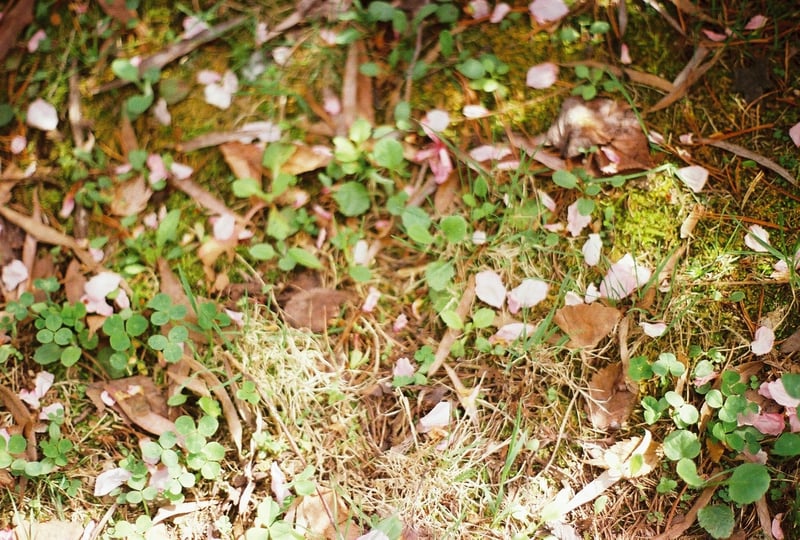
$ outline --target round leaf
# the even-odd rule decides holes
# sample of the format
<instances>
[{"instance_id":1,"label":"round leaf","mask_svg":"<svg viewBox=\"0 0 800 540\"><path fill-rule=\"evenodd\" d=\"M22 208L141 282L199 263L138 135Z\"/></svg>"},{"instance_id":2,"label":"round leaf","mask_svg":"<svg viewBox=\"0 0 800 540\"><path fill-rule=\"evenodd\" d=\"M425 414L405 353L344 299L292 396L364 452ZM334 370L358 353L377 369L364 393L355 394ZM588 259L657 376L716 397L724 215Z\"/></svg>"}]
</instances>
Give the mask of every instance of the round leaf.
<instances>
[{"instance_id":1,"label":"round leaf","mask_svg":"<svg viewBox=\"0 0 800 540\"><path fill-rule=\"evenodd\" d=\"M371 203L369 193L365 186L357 182L351 181L343 184L336 192L334 198L339 206L340 212L346 216L351 217L360 215L366 212L369 208Z\"/></svg>"},{"instance_id":2,"label":"round leaf","mask_svg":"<svg viewBox=\"0 0 800 540\"><path fill-rule=\"evenodd\" d=\"M670 433L665 439L663 445L664 453L667 458L674 461L680 460L682 458L687 458L692 459L699 455L701 448L697 435L686 430L677 430Z\"/></svg>"},{"instance_id":3,"label":"round leaf","mask_svg":"<svg viewBox=\"0 0 800 540\"><path fill-rule=\"evenodd\" d=\"M729 506L719 505L712 505L701 508L698 512L698 522L714 539L729 538L733 533L735 523L733 510Z\"/></svg>"},{"instance_id":4,"label":"round leaf","mask_svg":"<svg viewBox=\"0 0 800 540\"><path fill-rule=\"evenodd\" d=\"M765 494L769 487L770 477L767 466L755 463L745 463L740 465L736 468L728 481L729 495L733 501L740 505L753 503L758 500Z\"/></svg>"}]
</instances>

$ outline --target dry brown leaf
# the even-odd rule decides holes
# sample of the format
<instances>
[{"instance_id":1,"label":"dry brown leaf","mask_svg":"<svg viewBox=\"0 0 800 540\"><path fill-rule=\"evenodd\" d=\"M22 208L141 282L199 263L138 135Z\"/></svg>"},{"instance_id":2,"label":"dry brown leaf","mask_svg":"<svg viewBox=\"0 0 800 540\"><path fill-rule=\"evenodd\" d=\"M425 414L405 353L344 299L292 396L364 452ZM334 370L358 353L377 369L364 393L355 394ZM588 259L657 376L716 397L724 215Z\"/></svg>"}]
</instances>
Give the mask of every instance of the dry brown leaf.
<instances>
[{"instance_id":1,"label":"dry brown leaf","mask_svg":"<svg viewBox=\"0 0 800 540\"><path fill-rule=\"evenodd\" d=\"M79 302L84 293L84 287L86 283L86 278L82 273L80 269L80 264L76 259L72 259L68 265L65 273L63 282L66 298L69 303Z\"/></svg>"},{"instance_id":2,"label":"dry brown leaf","mask_svg":"<svg viewBox=\"0 0 800 540\"><path fill-rule=\"evenodd\" d=\"M439 185L434 194L434 207L437 213L442 216L449 215L452 207L458 194L459 183L455 176L450 176L445 182Z\"/></svg>"},{"instance_id":3,"label":"dry brown leaf","mask_svg":"<svg viewBox=\"0 0 800 540\"><path fill-rule=\"evenodd\" d=\"M5 4L4 15L0 21L0 62L4 59L9 51L15 44L19 36L25 28L33 19L33 14L34 0L19 0L15 2L13 0Z\"/></svg>"},{"instance_id":4,"label":"dry brown leaf","mask_svg":"<svg viewBox=\"0 0 800 540\"><path fill-rule=\"evenodd\" d=\"M304 290L293 293L283 307L285 321L295 328L307 328L314 332L322 332L326 330L331 322L338 317L343 306L347 304L351 297L349 293L328 288L317 287L308 290Z\"/></svg>"},{"instance_id":5,"label":"dry brown leaf","mask_svg":"<svg viewBox=\"0 0 800 540\"><path fill-rule=\"evenodd\" d=\"M302 144L296 144L295 151L286 162L281 165L281 171L293 175L298 175L326 167L330 162L332 158L332 153L330 149L326 147L317 145L313 146Z\"/></svg>"},{"instance_id":6,"label":"dry brown leaf","mask_svg":"<svg viewBox=\"0 0 800 540\"><path fill-rule=\"evenodd\" d=\"M784 354L790 354L796 352L800 349L800 328L796 329L781 345L780 351Z\"/></svg>"},{"instance_id":7,"label":"dry brown leaf","mask_svg":"<svg viewBox=\"0 0 800 540\"><path fill-rule=\"evenodd\" d=\"M586 404L590 419L595 429L603 431L609 429L619 429L632 411L637 398L636 394L628 390L625 382L621 363L617 362L601 369L595 373L589 384L589 397Z\"/></svg>"},{"instance_id":8,"label":"dry brown leaf","mask_svg":"<svg viewBox=\"0 0 800 540\"><path fill-rule=\"evenodd\" d=\"M554 321L570 338L567 346L573 348L594 348L604 338L609 335L621 318L621 313L618 309L605 306L596 302L591 304L580 304L563 307L556 311Z\"/></svg>"},{"instance_id":9,"label":"dry brown leaf","mask_svg":"<svg viewBox=\"0 0 800 540\"><path fill-rule=\"evenodd\" d=\"M175 425L167 418L168 410L165 398L150 378L143 376L136 376L110 381L93 383L87 387L86 393L98 408L98 410L103 410L105 405L100 398L101 392L106 391L115 401L115 409L131 422L148 432L158 436L169 431L175 431Z\"/></svg>"},{"instance_id":10,"label":"dry brown leaf","mask_svg":"<svg viewBox=\"0 0 800 540\"><path fill-rule=\"evenodd\" d=\"M112 215L125 217L139 214L145 209L153 193L143 176L137 176L121 183L115 185L113 197L109 205L109 211Z\"/></svg>"},{"instance_id":11,"label":"dry brown leaf","mask_svg":"<svg viewBox=\"0 0 800 540\"><path fill-rule=\"evenodd\" d=\"M560 151L561 158L575 158L586 153L591 147L600 147L600 151L595 154L601 171L607 174L615 174L620 171L650 168L649 144L635 113L628 105L611 99L599 98L588 101L573 96L564 101L559 116L547 132L546 141Z\"/></svg>"},{"instance_id":12,"label":"dry brown leaf","mask_svg":"<svg viewBox=\"0 0 800 540\"><path fill-rule=\"evenodd\" d=\"M220 144L220 149L226 162L237 179L250 178L260 182L262 177L262 158L264 149L254 144L246 144L236 141Z\"/></svg>"},{"instance_id":13,"label":"dry brown leaf","mask_svg":"<svg viewBox=\"0 0 800 540\"><path fill-rule=\"evenodd\" d=\"M358 538L361 533L355 525L350 521L348 509L343 499L330 488L319 488L315 494L299 497L293 501L286 513L285 520L293 524L296 528L307 532L306 537L321 538L328 540L336 540L343 538L348 540Z\"/></svg>"},{"instance_id":14,"label":"dry brown leaf","mask_svg":"<svg viewBox=\"0 0 800 540\"><path fill-rule=\"evenodd\" d=\"M428 375L432 376L449 356L452 345L461 334L461 330L456 330L452 328L448 328L441 340L435 354L434 361L429 368ZM463 294L456 309L456 312L462 320L465 320L474 301L475 297L475 279L474 274L471 274Z\"/></svg>"}]
</instances>

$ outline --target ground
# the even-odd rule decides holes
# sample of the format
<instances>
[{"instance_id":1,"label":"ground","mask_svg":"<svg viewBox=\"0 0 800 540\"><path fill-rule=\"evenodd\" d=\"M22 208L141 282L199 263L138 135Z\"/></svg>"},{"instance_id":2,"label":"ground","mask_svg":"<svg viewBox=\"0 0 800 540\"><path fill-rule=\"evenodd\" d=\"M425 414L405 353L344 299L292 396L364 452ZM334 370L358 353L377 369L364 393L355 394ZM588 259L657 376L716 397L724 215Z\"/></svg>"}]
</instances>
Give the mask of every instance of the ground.
<instances>
[{"instance_id":1,"label":"ground","mask_svg":"<svg viewBox=\"0 0 800 540\"><path fill-rule=\"evenodd\" d=\"M536 2L508 5L479 2L397 2L205 3L166 7L157 2L74 3L20 0L7 4L0 22L0 56L6 76L0 94L2 308L0 356L0 537L119 538L795 538L800 532L798 478L800 381L794 359L799 347L796 289L800 124L796 5L769 2Z\"/></svg>"}]
</instances>

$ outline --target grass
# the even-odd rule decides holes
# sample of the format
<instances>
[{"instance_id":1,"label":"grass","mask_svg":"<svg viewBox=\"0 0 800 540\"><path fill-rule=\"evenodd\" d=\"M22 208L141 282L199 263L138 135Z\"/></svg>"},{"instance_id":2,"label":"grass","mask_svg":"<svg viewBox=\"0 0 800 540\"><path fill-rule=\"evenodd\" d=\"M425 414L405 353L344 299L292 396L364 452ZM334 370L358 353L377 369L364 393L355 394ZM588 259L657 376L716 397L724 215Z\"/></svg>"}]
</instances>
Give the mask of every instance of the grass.
<instances>
[{"instance_id":1,"label":"grass","mask_svg":"<svg viewBox=\"0 0 800 540\"><path fill-rule=\"evenodd\" d=\"M10 185L10 207L29 215L39 205L44 223L81 241L105 237L105 267L123 275L131 306L125 317L140 314L148 327L141 335L126 327L130 346L113 349L119 335L103 329L103 319L85 318L100 340L73 365L34 363L43 322L33 323L41 292L17 321L5 323L2 426L25 437L38 454L0 451L0 529L11 529L20 517L34 523L101 520L100 537L136 538L152 527L173 538L291 538L356 538L373 530L394 538L544 538L555 531L552 501L575 493L602 474L591 462L614 444L650 431L658 445L681 428L698 438L702 449L689 459L703 479L743 463L739 440L768 451L769 489L751 502L726 477L690 488L683 465L659 452L653 473L624 479L565 517L565 526L591 538L652 538L673 530L707 489L715 488L705 506L735 510L731 526L748 538L769 538L770 520L781 512L787 539L800 529L793 453L776 452L778 436L721 421L708 389L693 383L695 371L706 360L716 371L741 370L744 386L723 396L731 402L760 401L755 389L794 371L792 356L775 351L755 358L749 346L764 318L771 318L779 343L796 330L796 275L771 280L775 255L754 253L742 243L750 224L764 225L777 253L794 256L799 215L796 188L749 159L710 146L678 144L679 135L720 136L778 162L797 177L800 167L787 129L800 120L791 89L797 86L796 59L785 52L797 20L775 12L764 29L748 33L742 28L759 9L741 1L707 7L708 15L741 33L727 43L719 60L681 100L658 112L642 114L664 94L622 77L623 92L600 93L632 104L648 129L665 136L662 146L651 145L654 168L615 187L604 181L597 192L557 187L549 169L513 148L520 165L507 171L466 157L479 144L508 144L509 133L545 133L579 79L569 62L591 60L616 64L619 41L612 32L592 32L595 21L617 24L601 3L577 6L548 32L532 24L525 5L499 24L471 23L463 10L452 24L445 8L399 31L391 25L401 12L375 2L338 19L310 13L264 48L268 68L253 84L242 81L229 110L208 106L194 77L200 69L239 71L251 58L256 21L282 21L294 6L252 7L253 20L163 69L160 78L187 84L188 97L170 106L172 125L160 126L147 111L130 124L140 148L193 166L193 179L242 216L264 199L235 196L234 175L215 147L181 154L176 143L266 118L281 126L284 142L331 145L337 126L321 121L325 96L340 94L348 46L326 44L323 30L355 31L365 60L377 64L373 93L355 96L387 129L356 143L358 158L290 180L311 199L301 210L272 199L246 225L255 238L237 243L205 269L196 252L212 238L212 225L190 197L175 189L156 190L145 210L131 217L109 215L108 204L124 177L111 170L128 160L119 118L126 99L142 91L131 87L94 95L90 90L113 80L111 60L158 52L178 35L183 15L146 3L137 10L146 32L126 28L92 5L82 16L56 5L57 20L40 8L32 28L47 29L51 44L35 54L16 46L4 63L16 69L0 93L15 115L0 131L0 158L5 172L37 163L40 174ZM573 350L554 319L570 292L581 295L626 253L661 275L622 302L623 322L595 348ZM672 80L690 59L707 24L686 15L685 38L650 8L631 4L626 37L638 71ZM218 429L171 443L118 407L99 408L91 393L112 375L145 376L160 389L146 409L167 408L170 421L185 413ZM649 367L664 353L672 353L685 371L633 380L628 374L612 388L639 392L631 413L615 431L594 428L587 404L604 368L642 356ZM528 277L543 280L551 287L545 300L516 314L480 301L459 309L472 275L494 270L510 290ZM409 158L436 143L415 123L434 107L449 111L452 122L440 137L456 168L450 180L408 208L401 194L422 186L431 169ZM279 305L307 283L348 292L324 332L314 333L285 325ZM162 491L149 498L143 485L122 484L109 495L92 493L101 472L140 468L149 482L159 470L187 482L177 488L191 511L154 523L169 500ZM29 388L42 369L55 373L55 386L40 400L64 405L63 423L41 420L29 434L11 396ZM71 74L79 76L83 110L97 140L90 160L76 153L64 113ZM166 258L179 284L170 289L173 305L209 302L210 311L157 324L148 303L169 278L157 260ZM731 89L736 71L756 58L766 58L773 86L751 104ZM506 97L479 90L456 66L491 54L509 70L490 74L510 90ZM59 306L68 296L70 251L41 239L35 259L53 261L46 274L59 278L50 301ZM665 412L649 423L641 399L661 399L673 391L705 418L683 427ZM25 108L36 96L46 98L60 110L59 133L43 134L23 124ZM148 338L166 334L171 325L185 325L191 332L182 361L171 362ZM595 203L590 226L576 237L555 228L579 196ZM523 84L528 67L545 60L563 64L555 87L534 91ZM47 440L70 440L65 465L40 475L24 468L26 463L47 463ZM703 164L711 173L706 189L693 194L672 172L686 164ZM177 224L133 234L147 212L181 209ZM601 234L604 252L598 267L587 267L581 251L589 231ZM532 335L508 342L492 338L509 321L539 325ZM208 479L194 460L213 456L215 441L226 449L219 473ZM681 538L723 537L704 512ZM385 167L394 157L373 155L383 137L400 142L402 167ZM443 400L453 412L444 424L426 430L423 420ZM64 192L77 192L84 212L59 218ZM150 438L169 450L155 463L144 463L141 444ZM680 237L681 225L699 203L706 209L690 237ZM364 201L339 196L344 181L368 185ZM657 340L642 334L639 322L665 321L669 330ZM464 119L462 106L481 103L492 111L486 119ZM293 49L292 61L280 67L269 56L277 45ZM356 241L365 240L374 258L356 269ZM407 89L408 58L429 70ZM417 372L406 380L393 372L403 356L414 363ZM217 23L243 7L204 6ZM242 329L224 326L223 307L244 315ZM394 111L407 95L411 122L395 122ZM29 142L21 154L10 153L11 136L25 133ZM268 242L278 255L254 258L250 245ZM374 310L361 309L371 287L382 294ZM9 238L7 258L22 258L21 243ZM3 305L7 314L22 307L10 290ZM123 354L124 366L109 372L111 350ZM553 213L538 200L541 189L558 204ZM262 185L267 194L280 182L271 176ZM782 412L774 402L760 400L765 411ZM141 503L116 497L143 492ZM444 362L433 374L427 370L443 354ZM486 243L472 242L475 232L486 233ZM342 211L365 202L367 211Z\"/></svg>"}]
</instances>

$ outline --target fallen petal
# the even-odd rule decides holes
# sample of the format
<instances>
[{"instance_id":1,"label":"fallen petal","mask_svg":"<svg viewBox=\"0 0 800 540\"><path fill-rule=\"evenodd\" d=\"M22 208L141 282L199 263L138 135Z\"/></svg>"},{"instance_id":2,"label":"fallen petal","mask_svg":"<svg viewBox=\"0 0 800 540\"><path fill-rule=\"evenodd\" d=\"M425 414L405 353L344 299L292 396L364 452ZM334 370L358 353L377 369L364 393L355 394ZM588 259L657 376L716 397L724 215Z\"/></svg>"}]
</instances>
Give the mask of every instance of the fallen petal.
<instances>
[{"instance_id":1,"label":"fallen petal","mask_svg":"<svg viewBox=\"0 0 800 540\"><path fill-rule=\"evenodd\" d=\"M529 6L529 11L539 25L549 22L557 21L565 16L570 11L562 0L534 0Z\"/></svg>"},{"instance_id":2,"label":"fallen petal","mask_svg":"<svg viewBox=\"0 0 800 540\"><path fill-rule=\"evenodd\" d=\"M3 267L2 272L2 281L6 290L10 291L16 289L18 285L22 283L28 279L28 270L24 263L21 260L15 259Z\"/></svg>"},{"instance_id":3,"label":"fallen petal","mask_svg":"<svg viewBox=\"0 0 800 540\"><path fill-rule=\"evenodd\" d=\"M118 487L123 485L132 477L132 473L126 469L119 467L102 473L95 479L94 496L99 497L106 495Z\"/></svg>"},{"instance_id":4,"label":"fallen petal","mask_svg":"<svg viewBox=\"0 0 800 540\"><path fill-rule=\"evenodd\" d=\"M478 273L475 277L475 291L478 298L484 302L494 307L498 308L502 306L505 300L507 292L500 276L495 271L487 270Z\"/></svg>"},{"instance_id":5,"label":"fallen petal","mask_svg":"<svg viewBox=\"0 0 800 540\"><path fill-rule=\"evenodd\" d=\"M773 348L775 337L773 330L771 328L764 326L760 326L756 331L755 338L750 347L753 354L760 356L769 353Z\"/></svg>"},{"instance_id":6,"label":"fallen petal","mask_svg":"<svg viewBox=\"0 0 800 540\"><path fill-rule=\"evenodd\" d=\"M58 122L58 115L54 106L41 98L36 98L29 106L27 111L26 122L29 126L45 131L50 131L56 129Z\"/></svg>"},{"instance_id":7,"label":"fallen petal","mask_svg":"<svg viewBox=\"0 0 800 540\"><path fill-rule=\"evenodd\" d=\"M559 69L556 65L550 62L546 62L532 67L528 70L526 78L526 85L536 89L542 89L550 87L556 82Z\"/></svg>"},{"instance_id":8,"label":"fallen petal","mask_svg":"<svg viewBox=\"0 0 800 540\"><path fill-rule=\"evenodd\" d=\"M489 338L490 343L511 343L522 337L526 337L530 336L535 332L537 327L531 324L521 323L511 323L501 326L496 333Z\"/></svg>"},{"instance_id":9,"label":"fallen petal","mask_svg":"<svg viewBox=\"0 0 800 540\"><path fill-rule=\"evenodd\" d=\"M655 323L641 322L640 325L644 333L650 337L656 338L661 336L667 331L667 327L666 323L662 322Z\"/></svg>"},{"instance_id":10,"label":"fallen petal","mask_svg":"<svg viewBox=\"0 0 800 540\"><path fill-rule=\"evenodd\" d=\"M513 314L520 308L525 308L532 307L539 303L546 298L549 290L549 286L546 282L536 279L524 279L520 285L510 291L508 295L509 309ZM512 301L516 309L511 310Z\"/></svg>"},{"instance_id":11,"label":"fallen petal","mask_svg":"<svg viewBox=\"0 0 800 540\"><path fill-rule=\"evenodd\" d=\"M506 2L501 2L496 5L491 14L489 21L491 23L496 24L502 21L505 17L511 10L511 8Z\"/></svg>"},{"instance_id":12,"label":"fallen petal","mask_svg":"<svg viewBox=\"0 0 800 540\"><path fill-rule=\"evenodd\" d=\"M591 215L585 216L578 211L578 201L576 201L568 207L567 224L567 229L573 237L580 235L584 228L588 226L591 222Z\"/></svg>"},{"instance_id":13,"label":"fallen petal","mask_svg":"<svg viewBox=\"0 0 800 540\"><path fill-rule=\"evenodd\" d=\"M708 178L708 170L704 167L695 165L681 168L676 171L676 174L680 180L684 182L693 192L698 193L702 190Z\"/></svg>"},{"instance_id":14,"label":"fallen petal","mask_svg":"<svg viewBox=\"0 0 800 540\"><path fill-rule=\"evenodd\" d=\"M450 119L449 115L445 110L434 109L429 111L421 121L421 123L433 131L438 132L442 131L447 128L450 123Z\"/></svg>"},{"instance_id":15,"label":"fallen petal","mask_svg":"<svg viewBox=\"0 0 800 540\"><path fill-rule=\"evenodd\" d=\"M486 108L480 105L467 105L463 107L462 112L465 118L472 119L481 118L489 115L490 113Z\"/></svg>"},{"instance_id":16,"label":"fallen petal","mask_svg":"<svg viewBox=\"0 0 800 540\"><path fill-rule=\"evenodd\" d=\"M441 401L426 415L420 419L420 426L418 430L421 433L426 433L434 429L443 428L449 425L450 421L450 417L451 405L449 401Z\"/></svg>"},{"instance_id":17,"label":"fallen petal","mask_svg":"<svg viewBox=\"0 0 800 540\"><path fill-rule=\"evenodd\" d=\"M587 240L582 247L582 253L586 264L591 267L595 266L599 263L602 251L602 240L599 233L590 233Z\"/></svg>"},{"instance_id":18,"label":"fallen petal","mask_svg":"<svg viewBox=\"0 0 800 540\"><path fill-rule=\"evenodd\" d=\"M768 246L770 245L769 238L769 234L763 227L754 224L750 226L744 240L746 246L756 252L769 252Z\"/></svg>"},{"instance_id":19,"label":"fallen petal","mask_svg":"<svg viewBox=\"0 0 800 540\"><path fill-rule=\"evenodd\" d=\"M413 376L416 371L416 367L406 356L401 357L397 360L393 369L393 376L396 377L402 376L409 377Z\"/></svg>"},{"instance_id":20,"label":"fallen petal","mask_svg":"<svg viewBox=\"0 0 800 540\"><path fill-rule=\"evenodd\" d=\"M756 30L764 27L769 19L764 16L759 14L752 17L745 26L745 30Z\"/></svg>"},{"instance_id":21,"label":"fallen petal","mask_svg":"<svg viewBox=\"0 0 800 540\"><path fill-rule=\"evenodd\" d=\"M793 126L789 129L789 134L791 139L795 145L795 146L800 147L800 122L799 122Z\"/></svg>"}]
</instances>

